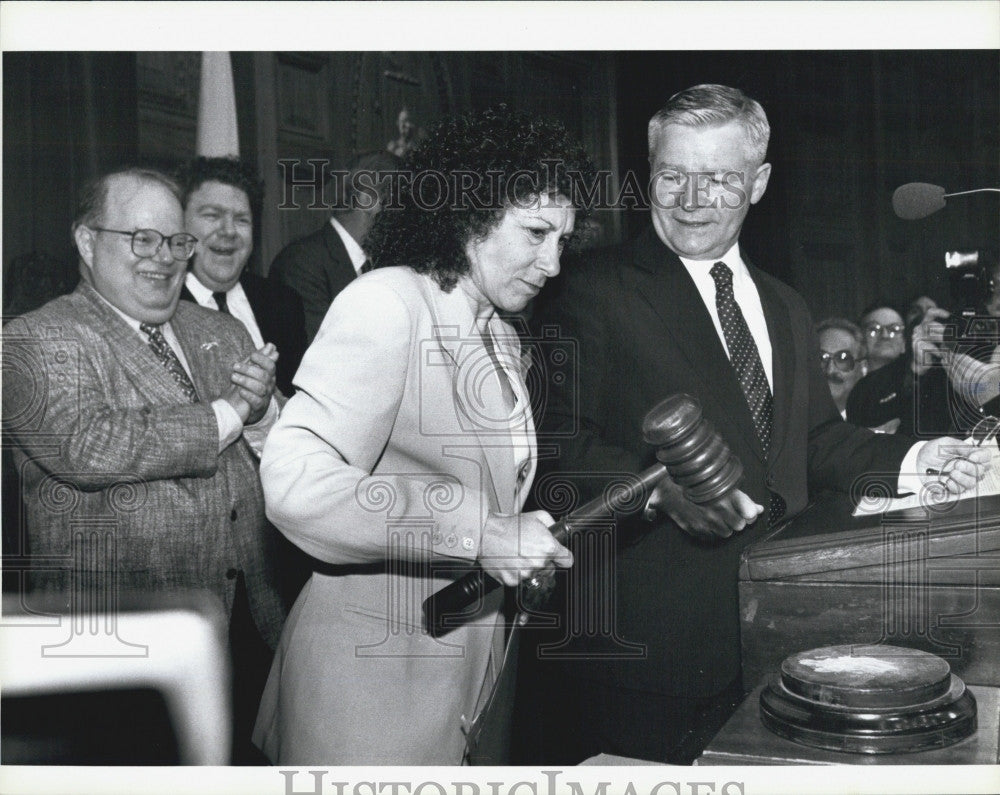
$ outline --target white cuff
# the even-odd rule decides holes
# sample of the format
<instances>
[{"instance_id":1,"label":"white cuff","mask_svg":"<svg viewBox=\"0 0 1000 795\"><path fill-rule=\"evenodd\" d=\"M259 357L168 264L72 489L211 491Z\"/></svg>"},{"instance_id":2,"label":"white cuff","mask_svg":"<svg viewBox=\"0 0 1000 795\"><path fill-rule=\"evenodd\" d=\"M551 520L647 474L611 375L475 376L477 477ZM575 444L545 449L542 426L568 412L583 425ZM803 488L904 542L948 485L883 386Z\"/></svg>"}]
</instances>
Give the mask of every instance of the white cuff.
<instances>
[{"instance_id":1,"label":"white cuff","mask_svg":"<svg viewBox=\"0 0 1000 795\"><path fill-rule=\"evenodd\" d=\"M265 413L259 421L251 425L247 425L242 428L243 435L254 452L259 458L262 453L265 441L271 429L277 420L280 412L277 402L272 395Z\"/></svg>"},{"instance_id":2,"label":"white cuff","mask_svg":"<svg viewBox=\"0 0 1000 795\"><path fill-rule=\"evenodd\" d=\"M237 439L243 431L243 423L235 409L225 400L221 398L213 401L211 405L216 417L219 429L219 444L218 449L220 453Z\"/></svg>"},{"instance_id":3,"label":"white cuff","mask_svg":"<svg viewBox=\"0 0 1000 795\"><path fill-rule=\"evenodd\" d=\"M897 485L897 490L899 494L919 493L922 485L920 477L921 473L917 473L917 457L927 441L922 441L913 445L909 450L901 463Z\"/></svg>"}]
</instances>

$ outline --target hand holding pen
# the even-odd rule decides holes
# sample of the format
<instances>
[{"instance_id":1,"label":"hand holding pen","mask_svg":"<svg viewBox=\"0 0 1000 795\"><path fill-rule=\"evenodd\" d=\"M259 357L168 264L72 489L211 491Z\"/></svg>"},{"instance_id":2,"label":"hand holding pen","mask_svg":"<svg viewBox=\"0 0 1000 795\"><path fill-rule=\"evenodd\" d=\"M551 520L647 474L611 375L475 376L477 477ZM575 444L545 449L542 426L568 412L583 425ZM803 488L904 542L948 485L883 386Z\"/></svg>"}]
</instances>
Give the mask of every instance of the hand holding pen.
<instances>
[{"instance_id":1,"label":"hand holding pen","mask_svg":"<svg viewBox=\"0 0 1000 795\"><path fill-rule=\"evenodd\" d=\"M988 472L994 443L1000 428L1000 418L986 417L975 426L969 440L963 441L950 437L934 439L926 443L917 456L918 470L926 473L920 477L925 482L936 482L953 494L959 494L975 486Z\"/></svg>"}]
</instances>

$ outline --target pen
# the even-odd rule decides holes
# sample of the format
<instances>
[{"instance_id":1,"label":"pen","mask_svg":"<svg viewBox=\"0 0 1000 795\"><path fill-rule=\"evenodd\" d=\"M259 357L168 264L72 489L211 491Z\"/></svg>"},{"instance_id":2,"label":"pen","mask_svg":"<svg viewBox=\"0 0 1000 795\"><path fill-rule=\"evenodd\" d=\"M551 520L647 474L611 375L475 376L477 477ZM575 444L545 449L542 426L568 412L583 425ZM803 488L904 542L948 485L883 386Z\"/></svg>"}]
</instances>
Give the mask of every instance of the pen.
<instances>
[{"instance_id":1,"label":"pen","mask_svg":"<svg viewBox=\"0 0 1000 795\"><path fill-rule=\"evenodd\" d=\"M1000 430L1000 420L994 419L988 431L979 439L974 441L975 447L980 447L986 442L995 438ZM925 473L928 475L938 476L942 474L942 470L932 468L928 468ZM975 428L973 432L973 437L975 437Z\"/></svg>"}]
</instances>

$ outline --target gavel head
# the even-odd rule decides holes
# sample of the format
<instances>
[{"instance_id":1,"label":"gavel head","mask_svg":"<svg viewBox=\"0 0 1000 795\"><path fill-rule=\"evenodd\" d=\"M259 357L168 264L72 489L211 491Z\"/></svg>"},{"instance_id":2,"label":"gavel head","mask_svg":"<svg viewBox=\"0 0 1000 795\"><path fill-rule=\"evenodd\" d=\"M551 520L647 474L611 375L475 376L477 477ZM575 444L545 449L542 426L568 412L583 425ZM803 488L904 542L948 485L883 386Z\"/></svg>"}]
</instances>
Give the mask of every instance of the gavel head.
<instances>
[{"instance_id":1,"label":"gavel head","mask_svg":"<svg viewBox=\"0 0 1000 795\"><path fill-rule=\"evenodd\" d=\"M735 488L743 473L742 465L708 421L703 418L699 402L688 394L678 393L663 400L647 413L643 423L643 440L657 448L657 459L665 465L672 478L685 489L687 497L696 503L707 503L716 500Z\"/></svg>"}]
</instances>

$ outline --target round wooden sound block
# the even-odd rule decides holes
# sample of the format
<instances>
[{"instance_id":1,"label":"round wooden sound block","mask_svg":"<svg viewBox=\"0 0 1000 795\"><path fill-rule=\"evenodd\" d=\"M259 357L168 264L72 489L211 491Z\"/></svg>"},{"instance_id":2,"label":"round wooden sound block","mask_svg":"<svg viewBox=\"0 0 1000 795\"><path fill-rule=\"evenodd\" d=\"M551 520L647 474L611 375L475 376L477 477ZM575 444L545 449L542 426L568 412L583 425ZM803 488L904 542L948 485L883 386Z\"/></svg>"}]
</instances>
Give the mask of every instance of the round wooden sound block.
<instances>
[{"instance_id":1,"label":"round wooden sound block","mask_svg":"<svg viewBox=\"0 0 1000 795\"><path fill-rule=\"evenodd\" d=\"M804 698L828 705L861 708L888 708L919 704L940 696L949 691L951 674L949 664L941 658L929 653L904 647L844 645L817 649L792 655L784 660L780 668L781 681L789 691Z\"/></svg>"},{"instance_id":2,"label":"round wooden sound block","mask_svg":"<svg viewBox=\"0 0 1000 795\"><path fill-rule=\"evenodd\" d=\"M960 678L951 674L949 663L930 653L901 647L847 645L822 648L792 655L783 661L778 675L773 675L760 696L760 717L765 726L778 735L801 744L833 750L874 754L918 751L947 746L973 734L976 729L976 703Z\"/></svg>"}]
</instances>

